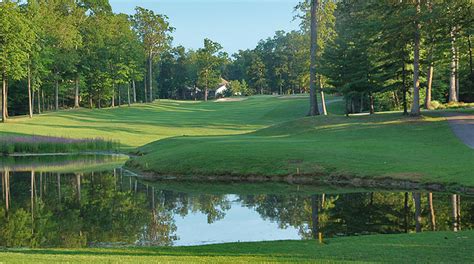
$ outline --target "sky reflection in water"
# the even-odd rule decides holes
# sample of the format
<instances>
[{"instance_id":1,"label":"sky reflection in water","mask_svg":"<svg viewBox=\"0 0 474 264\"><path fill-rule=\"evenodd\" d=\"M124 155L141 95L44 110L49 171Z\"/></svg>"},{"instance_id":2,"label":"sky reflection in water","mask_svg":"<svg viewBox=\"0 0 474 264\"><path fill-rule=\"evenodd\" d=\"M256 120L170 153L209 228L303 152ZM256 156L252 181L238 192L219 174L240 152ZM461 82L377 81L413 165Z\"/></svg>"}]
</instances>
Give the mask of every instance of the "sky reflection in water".
<instances>
[{"instance_id":1,"label":"sky reflection in water","mask_svg":"<svg viewBox=\"0 0 474 264\"><path fill-rule=\"evenodd\" d=\"M246 184L228 191L242 190L237 194L228 194L214 184L194 186L188 183L174 188L162 183L145 183L119 169L112 169L105 164L116 166L117 161L98 158L76 159L50 158L43 162L39 159L3 160L0 164L10 164L2 166L1 181L2 195L0 199L0 247L61 247L72 248L94 246L120 246L129 245L148 246L195 245L228 242L297 239L310 239L320 233L325 237L382 233L393 233L414 232L416 224L416 199L412 192L363 192L330 194L319 191L290 192L276 188L267 189L249 188ZM420 203L421 231L464 229L472 229L474 222L474 201L472 197L448 194L433 194L433 208L430 207L429 194L422 191ZM76 173L64 173L65 169L75 168ZM53 167L55 172L46 172ZM93 170L100 168L101 172Z\"/></svg>"}]
</instances>

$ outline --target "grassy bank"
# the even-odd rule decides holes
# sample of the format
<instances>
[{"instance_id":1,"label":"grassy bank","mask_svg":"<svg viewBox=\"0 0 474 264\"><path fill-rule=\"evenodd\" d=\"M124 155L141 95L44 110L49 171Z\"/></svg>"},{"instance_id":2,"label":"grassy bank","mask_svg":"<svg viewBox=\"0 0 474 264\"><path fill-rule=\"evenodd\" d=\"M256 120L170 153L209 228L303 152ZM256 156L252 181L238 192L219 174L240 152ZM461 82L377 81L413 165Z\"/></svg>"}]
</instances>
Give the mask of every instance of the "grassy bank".
<instances>
[{"instance_id":1,"label":"grassy bank","mask_svg":"<svg viewBox=\"0 0 474 264\"><path fill-rule=\"evenodd\" d=\"M348 118L341 116L302 118L279 124L251 133L241 135L194 137L179 137L158 141L140 148L144 155L129 162L130 166L162 175L172 175L193 176L200 175L223 176L236 175L250 177L270 177L291 175L295 178L306 176L353 176L375 178L388 178L428 183L433 182L474 186L474 152L463 144L454 136L447 123L440 117L406 118L397 113L387 113L373 116L361 116Z\"/></svg>"},{"instance_id":2,"label":"grassy bank","mask_svg":"<svg viewBox=\"0 0 474 264\"><path fill-rule=\"evenodd\" d=\"M321 245L314 241L288 241L245 243L237 243L191 247L161 248L90 249L33 249L4 250L0 251L0 259L7 263L14 263L33 262L37 263L58 262L67 262L71 263L86 262L154 263L172 262L185 263L224 263L273 262L349 262L353 261L364 262L405 262L409 263L420 262L436 262L469 263L474 261L474 256L468 252L474 252L474 232L468 231L457 233L450 233L446 232L434 233L391 235L381 235L328 239ZM463 251L467 254L458 254Z\"/></svg>"},{"instance_id":3,"label":"grassy bank","mask_svg":"<svg viewBox=\"0 0 474 264\"><path fill-rule=\"evenodd\" d=\"M304 97L255 96L240 102L188 102L163 100L150 104L111 109L66 111L45 114L33 119L23 118L13 118L9 123L0 125L2 136L14 136L29 135L33 130L36 135L65 136L74 138L95 137L120 141L122 150L132 151L139 146L137 153L144 154L127 164L136 169L161 175L184 176L225 176L234 175L245 177L306 176L313 177L329 175L374 178L387 178L432 183L457 184L474 187L474 153L456 138L443 118L436 112L422 118L415 119L402 117L400 113L386 113L373 116L353 116L349 118L342 115L344 104L340 102L329 104L330 117L305 118L308 108L308 99Z\"/></svg>"}]
</instances>

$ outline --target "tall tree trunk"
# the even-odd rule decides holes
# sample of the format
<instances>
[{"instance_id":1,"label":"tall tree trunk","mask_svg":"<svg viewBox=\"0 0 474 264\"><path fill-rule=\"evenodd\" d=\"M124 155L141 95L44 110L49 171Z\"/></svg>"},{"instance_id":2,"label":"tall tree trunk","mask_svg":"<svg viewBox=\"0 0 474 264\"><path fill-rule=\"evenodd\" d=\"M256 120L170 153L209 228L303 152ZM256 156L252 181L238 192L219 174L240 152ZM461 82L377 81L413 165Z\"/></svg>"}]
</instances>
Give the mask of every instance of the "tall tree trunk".
<instances>
[{"instance_id":1,"label":"tall tree trunk","mask_svg":"<svg viewBox=\"0 0 474 264\"><path fill-rule=\"evenodd\" d=\"M76 176L77 194L77 198L79 203L81 202L81 174L78 173L74 176Z\"/></svg>"},{"instance_id":2,"label":"tall tree trunk","mask_svg":"<svg viewBox=\"0 0 474 264\"><path fill-rule=\"evenodd\" d=\"M75 103L74 107L77 108L79 108L79 78L77 75L75 82Z\"/></svg>"},{"instance_id":3,"label":"tall tree trunk","mask_svg":"<svg viewBox=\"0 0 474 264\"><path fill-rule=\"evenodd\" d=\"M5 82L6 82L5 99L5 114L7 119L9 118L8 101L9 86L8 77L7 76Z\"/></svg>"},{"instance_id":4,"label":"tall tree trunk","mask_svg":"<svg viewBox=\"0 0 474 264\"><path fill-rule=\"evenodd\" d=\"M57 173L57 182L58 198L59 202L61 202L61 182L60 173Z\"/></svg>"},{"instance_id":5,"label":"tall tree trunk","mask_svg":"<svg viewBox=\"0 0 474 264\"><path fill-rule=\"evenodd\" d=\"M432 84L434 67L433 63L433 59L434 39L432 33L428 33L429 37L428 41L430 46L427 57L428 72L427 75L427 83L425 101L424 103L425 109L431 109L432 91ZM430 16L432 15L433 7L433 2L430 0L426 1L426 2L428 10ZM430 26L433 24L433 20L430 18L428 23Z\"/></svg>"},{"instance_id":6,"label":"tall tree trunk","mask_svg":"<svg viewBox=\"0 0 474 264\"><path fill-rule=\"evenodd\" d=\"M457 196L458 195L454 194L452 196L452 208L453 226L453 231L457 232L459 230L458 225L458 211L457 207L458 205L457 200Z\"/></svg>"},{"instance_id":7,"label":"tall tree trunk","mask_svg":"<svg viewBox=\"0 0 474 264\"><path fill-rule=\"evenodd\" d=\"M322 114L326 116L328 115L327 110L325 99L325 97L322 84L321 76L319 76L318 79L319 87L321 98L322 110Z\"/></svg>"},{"instance_id":8,"label":"tall tree trunk","mask_svg":"<svg viewBox=\"0 0 474 264\"><path fill-rule=\"evenodd\" d=\"M403 61L402 74L403 98L402 97L403 103L403 113L404 115L408 115L408 108L407 95L408 89L406 81L406 64L404 60Z\"/></svg>"},{"instance_id":9,"label":"tall tree trunk","mask_svg":"<svg viewBox=\"0 0 474 264\"><path fill-rule=\"evenodd\" d=\"M432 84L434 71L434 67L432 63L430 61L430 63L427 76L427 83L426 92L425 105L425 109L431 109L432 91Z\"/></svg>"},{"instance_id":10,"label":"tall tree trunk","mask_svg":"<svg viewBox=\"0 0 474 264\"><path fill-rule=\"evenodd\" d=\"M374 97L372 93L372 92L369 93L370 109L370 113L371 115L375 114L374 101Z\"/></svg>"},{"instance_id":11,"label":"tall tree trunk","mask_svg":"<svg viewBox=\"0 0 474 264\"><path fill-rule=\"evenodd\" d=\"M416 12L415 25L414 48L414 64L413 62L414 70L414 86L413 103L411 111L411 115L416 115L414 116L420 115L420 82L419 78L420 66L420 29L421 25L419 20L421 11L421 5L420 0L416 0Z\"/></svg>"},{"instance_id":12,"label":"tall tree trunk","mask_svg":"<svg viewBox=\"0 0 474 264\"><path fill-rule=\"evenodd\" d=\"M55 83L55 110L58 111L59 109L59 80L56 80Z\"/></svg>"},{"instance_id":13,"label":"tall tree trunk","mask_svg":"<svg viewBox=\"0 0 474 264\"><path fill-rule=\"evenodd\" d=\"M457 76L456 69L456 41L455 28L454 26L451 32L451 71L450 77L449 98L449 102L457 102L457 97L456 90L457 92L456 85L456 74Z\"/></svg>"},{"instance_id":14,"label":"tall tree trunk","mask_svg":"<svg viewBox=\"0 0 474 264\"><path fill-rule=\"evenodd\" d=\"M7 170L6 169L4 173L5 181L5 200L6 212L8 213L10 206L10 172Z\"/></svg>"},{"instance_id":15,"label":"tall tree trunk","mask_svg":"<svg viewBox=\"0 0 474 264\"><path fill-rule=\"evenodd\" d=\"M128 105L130 108L131 103L131 99L130 88L131 83L129 83L127 87L127 97Z\"/></svg>"},{"instance_id":16,"label":"tall tree trunk","mask_svg":"<svg viewBox=\"0 0 474 264\"><path fill-rule=\"evenodd\" d=\"M318 195L312 195L311 198L311 209L312 207L311 214L312 222L311 231L313 239L318 239L319 235L319 202L317 196Z\"/></svg>"},{"instance_id":17,"label":"tall tree trunk","mask_svg":"<svg viewBox=\"0 0 474 264\"><path fill-rule=\"evenodd\" d=\"M34 205L35 181L35 172L33 171L31 171L31 187L30 185L31 192L30 196L31 208L31 212L32 228L34 224ZM33 227L32 229L32 234L33 232Z\"/></svg>"},{"instance_id":18,"label":"tall tree trunk","mask_svg":"<svg viewBox=\"0 0 474 264\"><path fill-rule=\"evenodd\" d=\"M136 85L135 80L132 80L133 96L133 103L136 103L137 102L136 91Z\"/></svg>"},{"instance_id":19,"label":"tall tree trunk","mask_svg":"<svg viewBox=\"0 0 474 264\"><path fill-rule=\"evenodd\" d=\"M469 55L470 71L471 77L474 73L473 66L473 62L472 47L471 36L469 33L468 38L468 43Z\"/></svg>"},{"instance_id":20,"label":"tall tree trunk","mask_svg":"<svg viewBox=\"0 0 474 264\"><path fill-rule=\"evenodd\" d=\"M155 189L153 186L151 191L152 193L152 203L151 205L153 210L156 208L155 203Z\"/></svg>"},{"instance_id":21,"label":"tall tree trunk","mask_svg":"<svg viewBox=\"0 0 474 264\"><path fill-rule=\"evenodd\" d=\"M460 90L459 79L460 81L459 74L459 54L458 47L456 47L456 80L456 91L457 101L460 102Z\"/></svg>"},{"instance_id":22,"label":"tall tree trunk","mask_svg":"<svg viewBox=\"0 0 474 264\"><path fill-rule=\"evenodd\" d=\"M429 207L430 213L430 218L432 231L436 231L436 220L435 211L433 203L433 193L429 193L428 198Z\"/></svg>"},{"instance_id":23,"label":"tall tree trunk","mask_svg":"<svg viewBox=\"0 0 474 264\"><path fill-rule=\"evenodd\" d=\"M111 107L114 108L115 106L115 83L113 83L113 89L112 89L113 91L112 96Z\"/></svg>"},{"instance_id":24,"label":"tall tree trunk","mask_svg":"<svg viewBox=\"0 0 474 264\"><path fill-rule=\"evenodd\" d=\"M45 111L45 101L44 90L41 90L41 95L42 99L41 97L42 101L42 110Z\"/></svg>"},{"instance_id":25,"label":"tall tree trunk","mask_svg":"<svg viewBox=\"0 0 474 264\"><path fill-rule=\"evenodd\" d=\"M208 89L206 86L205 90L205 94L204 98L207 103L208 99Z\"/></svg>"},{"instance_id":26,"label":"tall tree trunk","mask_svg":"<svg viewBox=\"0 0 474 264\"><path fill-rule=\"evenodd\" d=\"M32 110L34 114L35 111L34 110L36 102L35 99L36 101L36 93L34 89L32 89Z\"/></svg>"},{"instance_id":27,"label":"tall tree trunk","mask_svg":"<svg viewBox=\"0 0 474 264\"><path fill-rule=\"evenodd\" d=\"M416 231L417 233L421 232L421 220L422 222L421 215L421 194L419 193L413 193L413 195L415 206L415 213Z\"/></svg>"},{"instance_id":28,"label":"tall tree trunk","mask_svg":"<svg viewBox=\"0 0 474 264\"><path fill-rule=\"evenodd\" d=\"M40 198L43 199L43 192L46 188L44 184L43 183L43 174L44 173L40 172L40 177L39 175L40 179Z\"/></svg>"},{"instance_id":29,"label":"tall tree trunk","mask_svg":"<svg viewBox=\"0 0 474 264\"><path fill-rule=\"evenodd\" d=\"M29 118L32 118L33 116L33 99L31 85L31 73L30 64L28 63L28 82L28 96Z\"/></svg>"},{"instance_id":30,"label":"tall tree trunk","mask_svg":"<svg viewBox=\"0 0 474 264\"><path fill-rule=\"evenodd\" d=\"M149 93L150 102L153 102L153 85L152 81L153 77L152 67L153 61L153 57L152 52L150 52L149 57L149 89L150 95Z\"/></svg>"},{"instance_id":31,"label":"tall tree trunk","mask_svg":"<svg viewBox=\"0 0 474 264\"><path fill-rule=\"evenodd\" d=\"M405 192L404 197L404 223L405 233L408 233L409 230L408 225L408 213L409 215L408 200L409 196L408 192Z\"/></svg>"},{"instance_id":32,"label":"tall tree trunk","mask_svg":"<svg viewBox=\"0 0 474 264\"><path fill-rule=\"evenodd\" d=\"M315 116L320 114L319 109L316 90L317 88L317 54L318 46L317 42L318 38L318 18L319 4L320 4L319 0L311 0L311 32L310 55L310 105L309 116Z\"/></svg>"},{"instance_id":33,"label":"tall tree trunk","mask_svg":"<svg viewBox=\"0 0 474 264\"><path fill-rule=\"evenodd\" d=\"M148 102L148 96L147 83L147 79L145 75L144 82L144 101L145 103Z\"/></svg>"},{"instance_id":34,"label":"tall tree trunk","mask_svg":"<svg viewBox=\"0 0 474 264\"><path fill-rule=\"evenodd\" d=\"M2 198L5 199L5 176L3 170L0 175L1 175L2 192Z\"/></svg>"},{"instance_id":35,"label":"tall tree trunk","mask_svg":"<svg viewBox=\"0 0 474 264\"><path fill-rule=\"evenodd\" d=\"M37 100L38 102L37 101L38 114L41 114L41 92L40 88L38 88L37 95Z\"/></svg>"},{"instance_id":36,"label":"tall tree trunk","mask_svg":"<svg viewBox=\"0 0 474 264\"><path fill-rule=\"evenodd\" d=\"M117 88L118 100L118 106L121 107L121 87L119 84Z\"/></svg>"},{"instance_id":37,"label":"tall tree trunk","mask_svg":"<svg viewBox=\"0 0 474 264\"><path fill-rule=\"evenodd\" d=\"M457 196L457 216L458 230L461 230L461 200L460 200L461 198L459 194Z\"/></svg>"},{"instance_id":38,"label":"tall tree trunk","mask_svg":"<svg viewBox=\"0 0 474 264\"><path fill-rule=\"evenodd\" d=\"M7 122L7 82L6 77L7 79L5 72L3 72L2 75L2 122Z\"/></svg>"}]
</instances>

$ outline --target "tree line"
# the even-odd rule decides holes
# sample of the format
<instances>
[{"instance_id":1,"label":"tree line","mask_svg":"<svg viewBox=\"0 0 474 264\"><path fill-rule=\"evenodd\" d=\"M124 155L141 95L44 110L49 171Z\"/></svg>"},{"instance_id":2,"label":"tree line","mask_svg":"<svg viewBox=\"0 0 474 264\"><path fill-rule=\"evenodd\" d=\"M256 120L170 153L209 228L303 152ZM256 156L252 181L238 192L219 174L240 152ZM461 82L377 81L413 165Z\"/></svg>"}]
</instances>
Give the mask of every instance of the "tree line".
<instances>
[{"instance_id":1,"label":"tree line","mask_svg":"<svg viewBox=\"0 0 474 264\"><path fill-rule=\"evenodd\" d=\"M0 63L2 79L2 118L7 121L8 115L29 114L72 107L112 107L139 102L151 102L157 98L207 100L211 91L230 80L230 88L225 95L311 93L311 115L319 114L317 93L324 99L324 91L344 95L348 112L404 109L405 113L419 114L420 106L430 109L441 103L464 101L474 101L474 78L472 58L473 8L470 0L443 1L439 0L366 1L360 0L304 0L295 7L295 16L300 22L300 29L289 32L277 31L274 36L260 41L254 49L241 50L229 56L218 43L205 38L202 48L194 50L172 45L172 28L166 16L137 6L133 15L114 14L108 1L76 0L3 1L0 5Z\"/></svg>"},{"instance_id":2,"label":"tree line","mask_svg":"<svg viewBox=\"0 0 474 264\"><path fill-rule=\"evenodd\" d=\"M168 70L166 63L169 56L179 56L183 49L171 47L173 28L165 15L157 14L150 10L137 7L134 15L114 14L108 1L77 0L56 0L52 1L32 0L27 2L5 1L0 2L0 37L0 64L2 79L2 120L6 121L9 115L41 113L46 110L57 110L62 108L83 106L93 108L112 107L139 102L151 102L159 96L170 97L170 93L155 88L161 85L171 85L165 80L155 83ZM195 59L193 71L179 70L175 74L194 73L193 82L205 88L213 86L216 78L215 68L220 66L222 46L209 40L205 40L203 48L193 52L192 56L186 51L186 56ZM179 82L187 84L187 75L179 78ZM159 66L159 72L154 68Z\"/></svg>"},{"instance_id":3,"label":"tree line","mask_svg":"<svg viewBox=\"0 0 474 264\"><path fill-rule=\"evenodd\" d=\"M70 247L79 248L105 242L134 244L142 246L172 246L177 239L178 226L175 220L176 216L185 217L192 213L198 212L204 215L209 225L223 220L234 206L233 197L223 194L203 193L163 190L139 181L137 178L124 175L122 170L68 174L29 171L21 172L5 170L0 171L0 183L2 191L0 198L0 247ZM303 239L317 239L320 233L324 239L344 235L405 233L427 231L468 230L473 228L474 206L472 197L443 193L375 192L335 194L303 194L237 194L237 201L258 214L260 218L277 224L280 229L295 228Z\"/></svg>"},{"instance_id":4,"label":"tree line","mask_svg":"<svg viewBox=\"0 0 474 264\"><path fill-rule=\"evenodd\" d=\"M432 99L442 102L474 101L474 80L471 39L474 27L474 17L472 1L466 0L445 1L425 0L399 1L370 1L348 0L339 2L334 13L336 19L335 28L337 35L329 41L328 49L323 53L321 72L330 79L330 84L347 97L351 98L351 108L364 107L364 99L369 99L370 111L374 111L375 104L382 109L403 109L406 114L411 107L411 114L418 115L422 104L427 110L433 107Z\"/></svg>"},{"instance_id":5,"label":"tree line","mask_svg":"<svg viewBox=\"0 0 474 264\"><path fill-rule=\"evenodd\" d=\"M239 51L234 57L229 72L231 79L241 79L253 86L255 91L265 91L269 93L289 93L311 91L312 107L310 115L320 114L316 94L321 93L320 99L325 97L323 91L345 95L348 114L368 110L372 113L376 110L403 110L407 115L410 108L413 115L419 114L421 106L427 109L432 109L441 103L470 102L474 101L474 77L472 57L472 35L474 31L474 12L472 1L466 0L443 1L427 0L380 1L374 0L308 0L300 3L295 9L301 21L300 30L289 32L277 32L274 37L261 41L254 50Z\"/></svg>"}]
</instances>

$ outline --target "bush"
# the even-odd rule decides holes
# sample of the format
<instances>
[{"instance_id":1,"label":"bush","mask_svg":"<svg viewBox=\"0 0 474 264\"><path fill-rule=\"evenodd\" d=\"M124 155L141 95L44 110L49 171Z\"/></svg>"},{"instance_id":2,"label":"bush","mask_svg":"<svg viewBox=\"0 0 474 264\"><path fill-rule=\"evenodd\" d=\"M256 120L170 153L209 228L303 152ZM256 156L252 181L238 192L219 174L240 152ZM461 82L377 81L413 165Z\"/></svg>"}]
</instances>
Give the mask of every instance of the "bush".
<instances>
[{"instance_id":1,"label":"bush","mask_svg":"<svg viewBox=\"0 0 474 264\"><path fill-rule=\"evenodd\" d=\"M232 90L232 95L239 96L248 96L252 95L252 91L251 90L248 86L245 80L240 81L236 80L230 82L231 92Z\"/></svg>"},{"instance_id":2,"label":"bush","mask_svg":"<svg viewBox=\"0 0 474 264\"><path fill-rule=\"evenodd\" d=\"M434 100L432 102L431 100L430 107L432 109L443 109L445 108L443 104L438 101Z\"/></svg>"}]
</instances>

